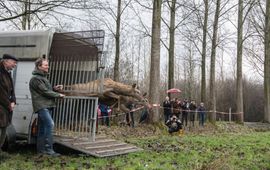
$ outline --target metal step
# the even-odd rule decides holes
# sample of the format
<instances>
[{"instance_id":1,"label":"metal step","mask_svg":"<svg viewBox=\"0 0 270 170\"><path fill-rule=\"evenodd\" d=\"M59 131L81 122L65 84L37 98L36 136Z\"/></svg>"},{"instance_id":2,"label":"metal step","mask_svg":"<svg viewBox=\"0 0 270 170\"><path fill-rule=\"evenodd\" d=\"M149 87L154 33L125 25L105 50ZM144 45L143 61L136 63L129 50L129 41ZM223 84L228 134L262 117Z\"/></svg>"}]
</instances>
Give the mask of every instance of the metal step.
<instances>
[{"instance_id":1,"label":"metal step","mask_svg":"<svg viewBox=\"0 0 270 170\"><path fill-rule=\"evenodd\" d=\"M91 141L90 139L84 138L74 138L70 137L54 136L54 142L61 145L68 147L86 154L91 155L97 157L106 157L120 155L138 151L141 151L142 149L130 144L128 144L124 142L111 139L105 136L96 136L95 141Z\"/></svg>"}]
</instances>

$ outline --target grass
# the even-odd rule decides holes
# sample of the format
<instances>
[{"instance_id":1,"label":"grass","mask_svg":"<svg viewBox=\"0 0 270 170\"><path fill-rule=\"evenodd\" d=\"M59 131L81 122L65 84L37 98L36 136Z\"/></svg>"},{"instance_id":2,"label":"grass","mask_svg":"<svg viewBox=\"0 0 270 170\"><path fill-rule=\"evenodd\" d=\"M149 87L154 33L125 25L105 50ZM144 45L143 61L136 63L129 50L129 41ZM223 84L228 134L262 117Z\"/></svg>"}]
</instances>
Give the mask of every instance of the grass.
<instances>
[{"instance_id":1,"label":"grass","mask_svg":"<svg viewBox=\"0 0 270 170\"><path fill-rule=\"evenodd\" d=\"M246 169L258 170L265 169L270 169L270 131L265 132L235 133L222 132L214 134L188 134L182 137L175 136L163 135L140 138L131 138L125 139L125 141L145 149L142 151L119 156L104 158L97 158L71 153L64 154L63 156L55 158L47 157L40 157L35 154L35 150L33 146L21 145L13 151L1 157L0 162L1 166L0 167L1 170L10 169L35 169L39 170L44 169L62 169L73 170L78 169L109 170L119 169L130 170L159 169L169 170L174 169Z\"/></svg>"}]
</instances>

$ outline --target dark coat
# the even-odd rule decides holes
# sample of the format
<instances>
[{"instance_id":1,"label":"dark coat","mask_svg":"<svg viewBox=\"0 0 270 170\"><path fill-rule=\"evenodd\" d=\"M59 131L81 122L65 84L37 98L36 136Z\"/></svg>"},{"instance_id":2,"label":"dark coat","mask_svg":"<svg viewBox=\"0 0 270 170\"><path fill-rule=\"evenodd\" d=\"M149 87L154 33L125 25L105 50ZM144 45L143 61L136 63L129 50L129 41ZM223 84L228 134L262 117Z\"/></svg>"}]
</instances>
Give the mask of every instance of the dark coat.
<instances>
[{"instance_id":1,"label":"dark coat","mask_svg":"<svg viewBox=\"0 0 270 170\"><path fill-rule=\"evenodd\" d=\"M171 117L166 123L166 125L170 128L168 129L169 133L180 131L178 130L182 129L182 124L180 120L181 119L179 119L176 117Z\"/></svg>"},{"instance_id":2,"label":"dark coat","mask_svg":"<svg viewBox=\"0 0 270 170\"><path fill-rule=\"evenodd\" d=\"M202 114L206 114L206 110L204 106L199 106L198 108L198 112Z\"/></svg>"},{"instance_id":3,"label":"dark coat","mask_svg":"<svg viewBox=\"0 0 270 170\"><path fill-rule=\"evenodd\" d=\"M5 68L3 64L3 61L1 61L0 64L0 87L1 91L0 96L0 127L7 127L10 123L11 125L12 115L12 111L10 107L12 102L15 102L16 104L16 98L15 96L13 83L11 75Z\"/></svg>"},{"instance_id":4,"label":"dark coat","mask_svg":"<svg viewBox=\"0 0 270 170\"><path fill-rule=\"evenodd\" d=\"M179 116L180 112L180 102L174 101L172 104L173 110L173 114L176 114L174 115Z\"/></svg>"},{"instance_id":5,"label":"dark coat","mask_svg":"<svg viewBox=\"0 0 270 170\"><path fill-rule=\"evenodd\" d=\"M164 114L169 115L171 114L171 109L172 105L170 101L165 101L163 102Z\"/></svg>"},{"instance_id":6,"label":"dark coat","mask_svg":"<svg viewBox=\"0 0 270 170\"><path fill-rule=\"evenodd\" d=\"M190 103L189 109L193 111L195 111L197 107L196 106L194 103Z\"/></svg>"},{"instance_id":7,"label":"dark coat","mask_svg":"<svg viewBox=\"0 0 270 170\"><path fill-rule=\"evenodd\" d=\"M107 105L100 103L99 106L100 111L103 113L108 113L108 109L109 109Z\"/></svg>"}]
</instances>

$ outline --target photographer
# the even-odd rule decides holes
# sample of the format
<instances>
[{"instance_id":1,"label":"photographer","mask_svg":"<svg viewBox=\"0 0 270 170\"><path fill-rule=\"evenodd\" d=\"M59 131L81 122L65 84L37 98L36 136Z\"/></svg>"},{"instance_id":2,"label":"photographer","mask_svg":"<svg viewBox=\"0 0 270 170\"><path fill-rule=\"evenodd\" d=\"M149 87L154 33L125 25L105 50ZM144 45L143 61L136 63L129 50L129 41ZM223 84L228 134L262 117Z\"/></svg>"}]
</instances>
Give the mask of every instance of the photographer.
<instances>
[{"instance_id":1,"label":"photographer","mask_svg":"<svg viewBox=\"0 0 270 170\"><path fill-rule=\"evenodd\" d=\"M182 124L180 120L181 119L178 119L176 115L173 115L166 123L166 124L169 128L168 131L171 135L171 133L179 131L181 128L182 130Z\"/></svg>"}]
</instances>

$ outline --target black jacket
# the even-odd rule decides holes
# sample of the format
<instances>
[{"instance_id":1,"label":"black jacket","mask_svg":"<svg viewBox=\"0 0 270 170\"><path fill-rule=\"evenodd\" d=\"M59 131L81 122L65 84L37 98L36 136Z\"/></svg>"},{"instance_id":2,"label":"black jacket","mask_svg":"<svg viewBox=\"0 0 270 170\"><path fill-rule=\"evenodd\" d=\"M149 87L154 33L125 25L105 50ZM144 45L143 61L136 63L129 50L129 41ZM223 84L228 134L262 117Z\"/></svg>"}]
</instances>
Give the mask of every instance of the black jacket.
<instances>
[{"instance_id":1,"label":"black jacket","mask_svg":"<svg viewBox=\"0 0 270 170\"><path fill-rule=\"evenodd\" d=\"M171 114L171 108L172 106L170 101L165 101L163 102L164 114L169 114L167 115Z\"/></svg>"}]
</instances>

